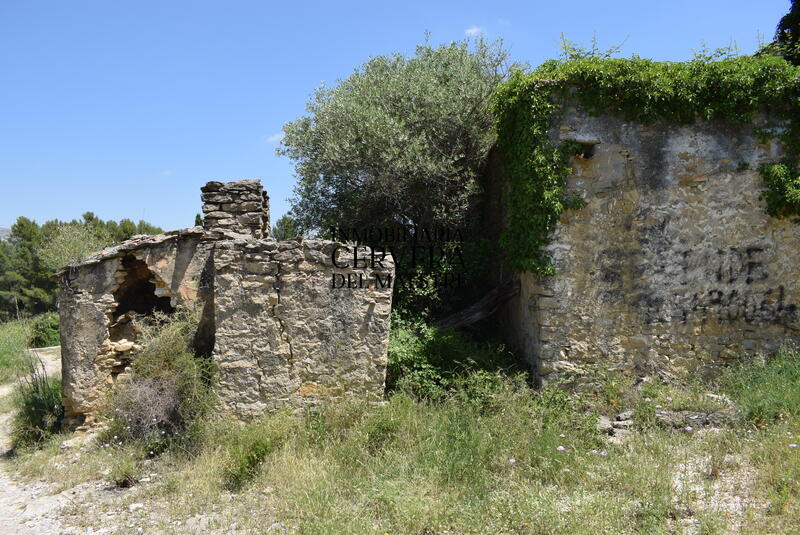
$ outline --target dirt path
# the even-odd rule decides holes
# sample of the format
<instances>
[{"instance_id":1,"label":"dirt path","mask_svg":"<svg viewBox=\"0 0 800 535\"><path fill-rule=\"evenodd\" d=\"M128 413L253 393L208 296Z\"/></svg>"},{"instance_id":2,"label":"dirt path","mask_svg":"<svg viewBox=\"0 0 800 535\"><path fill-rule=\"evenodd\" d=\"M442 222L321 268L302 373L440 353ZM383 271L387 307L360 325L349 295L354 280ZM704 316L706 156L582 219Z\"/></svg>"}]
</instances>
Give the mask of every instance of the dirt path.
<instances>
[{"instance_id":1,"label":"dirt path","mask_svg":"<svg viewBox=\"0 0 800 535\"><path fill-rule=\"evenodd\" d=\"M0 453L3 457L0 461L0 535L59 535L63 532L57 519L57 511L70 500L62 494L52 495L48 491L48 485L42 483L22 484L10 477L7 456L11 445L10 436L11 412L0 413ZM60 347L35 350L36 354L41 358L49 375L61 375ZM10 395L15 384L0 385L0 398Z\"/></svg>"}]
</instances>

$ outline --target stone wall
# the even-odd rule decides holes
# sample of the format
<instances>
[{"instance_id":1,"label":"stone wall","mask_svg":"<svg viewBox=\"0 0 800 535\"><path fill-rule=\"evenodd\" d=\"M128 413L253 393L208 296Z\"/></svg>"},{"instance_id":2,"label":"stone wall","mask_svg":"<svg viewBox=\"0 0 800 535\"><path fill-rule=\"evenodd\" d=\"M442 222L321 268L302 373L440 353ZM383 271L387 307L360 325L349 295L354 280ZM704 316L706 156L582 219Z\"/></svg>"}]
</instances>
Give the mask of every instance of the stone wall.
<instances>
[{"instance_id":1,"label":"stone wall","mask_svg":"<svg viewBox=\"0 0 800 535\"><path fill-rule=\"evenodd\" d=\"M683 127L662 123L645 126L607 116L593 117L574 107L565 107L563 116L551 133L554 138L579 140L589 148L589 158L576 157L570 187L586 200L585 208L565 213L547 250L554 260L557 275L546 278L522 273L520 296L509 306L510 324L518 343L544 380L571 374L593 374L602 369L615 369L634 374L714 374L724 360L755 352L774 350L783 340L797 338L800 321L797 306L800 301L800 229L792 222L770 218L758 196L763 187L757 169L760 163L774 161L782 155L777 143L758 143L750 128L721 122L703 122Z\"/></svg>"},{"instance_id":2,"label":"stone wall","mask_svg":"<svg viewBox=\"0 0 800 535\"><path fill-rule=\"evenodd\" d=\"M368 249L321 240L257 241L240 239L219 244L214 254L216 340L214 357L219 369L218 394L224 407L245 418L287 402L297 405L314 403L325 397L358 394L380 400L384 390L392 291L380 283L395 271L390 256L372 265ZM350 289L339 284L349 276L354 283Z\"/></svg>"}]
</instances>

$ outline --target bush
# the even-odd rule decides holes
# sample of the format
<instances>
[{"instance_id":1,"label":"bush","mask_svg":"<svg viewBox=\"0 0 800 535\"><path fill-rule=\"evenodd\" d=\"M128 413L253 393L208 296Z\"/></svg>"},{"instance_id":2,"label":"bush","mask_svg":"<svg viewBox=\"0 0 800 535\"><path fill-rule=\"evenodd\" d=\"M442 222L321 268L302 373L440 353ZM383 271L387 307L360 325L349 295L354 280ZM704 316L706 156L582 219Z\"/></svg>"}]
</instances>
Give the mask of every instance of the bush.
<instances>
[{"instance_id":1,"label":"bush","mask_svg":"<svg viewBox=\"0 0 800 535\"><path fill-rule=\"evenodd\" d=\"M59 315L55 312L51 312L35 316L28 321L28 343L29 347L38 348L56 346L60 344L59 323Z\"/></svg>"},{"instance_id":2,"label":"bush","mask_svg":"<svg viewBox=\"0 0 800 535\"><path fill-rule=\"evenodd\" d=\"M138 461L134 456L123 451L117 451L113 453L112 461L112 465L109 477L115 484L118 488L127 488L132 486L138 482L141 472L141 468Z\"/></svg>"},{"instance_id":3,"label":"bush","mask_svg":"<svg viewBox=\"0 0 800 535\"><path fill-rule=\"evenodd\" d=\"M159 452L173 445L191 446L201 429L200 421L210 410L213 405L213 398L210 389L211 361L193 355L191 343L197 328L197 321L193 314L179 311L172 316L160 314L148 323L141 325L140 348L132 354L132 372L129 378L118 381L112 391L105 412L111 423L105 432L106 438L117 437L112 440L142 444L149 452Z\"/></svg>"},{"instance_id":4,"label":"bush","mask_svg":"<svg viewBox=\"0 0 800 535\"><path fill-rule=\"evenodd\" d=\"M794 346L784 346L768 359L762 357L750 362L742 363L728 370L723 377L724 387L740 408L746 420L760 426L776 421L800 415L800 350Z\"/></svg>"},{"instance_id":5,"label":"bush","mask_svg":"<svg viewBox=\"0 0 800 535\"><path fill-rule=\"evenodd\" d=\"M59 431L64 412L62 404L60 379L49 378L42 363L37 366L33 366L31 377L22 378L14 392L13 404L16 411L12 424L12 437L14 446L26 446L38 444Z\"/></svg>"},{"instance_id":6,"label":"bush","mask_svg":"<svg viewBox=\"0 0 800 535\"><path fill-rule=\"evenodd\" d=\"M19 376L20 373L28 369L30 365L30 358L27 353L27 337L26 330L22 324L15 321L0 324L0 384L5 383Z\"/></svg>"},{"instance_id":7,"label":"bush","mask_svg":"<svg viewBox=\"0 0 800 535\"><path fill-rule=\"evenodd\" d=\"M476 381L494 381L493 376L473 372L517 371L518 362L514 354L498 341L476 341L467 334L454 330L447 330L429 326L422 322L405 320L396 316L392 322L389 344L389 360L387 370L387 391L402 390L418 399L441 400L456 386L475 386ZM468 379L463 378L472 372Z\"/></svg>"}]
</instances>

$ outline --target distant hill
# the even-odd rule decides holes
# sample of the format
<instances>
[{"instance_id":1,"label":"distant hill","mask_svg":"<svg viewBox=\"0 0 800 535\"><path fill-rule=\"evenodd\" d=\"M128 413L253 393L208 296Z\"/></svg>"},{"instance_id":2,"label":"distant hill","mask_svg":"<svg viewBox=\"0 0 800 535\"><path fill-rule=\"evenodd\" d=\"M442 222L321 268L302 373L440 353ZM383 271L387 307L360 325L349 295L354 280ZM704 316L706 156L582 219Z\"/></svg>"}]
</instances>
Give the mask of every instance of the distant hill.
<instances>
[{"instance_id":1,"label":"distant hill","mask_svg":"<svg viewBox=\"0 0 800 535\"><path fill-rule=\"evenodd\" d=\"M5 239L10 235L12 229L0 227L0 240L4 240Z\"/></svg>"}]
</instances>

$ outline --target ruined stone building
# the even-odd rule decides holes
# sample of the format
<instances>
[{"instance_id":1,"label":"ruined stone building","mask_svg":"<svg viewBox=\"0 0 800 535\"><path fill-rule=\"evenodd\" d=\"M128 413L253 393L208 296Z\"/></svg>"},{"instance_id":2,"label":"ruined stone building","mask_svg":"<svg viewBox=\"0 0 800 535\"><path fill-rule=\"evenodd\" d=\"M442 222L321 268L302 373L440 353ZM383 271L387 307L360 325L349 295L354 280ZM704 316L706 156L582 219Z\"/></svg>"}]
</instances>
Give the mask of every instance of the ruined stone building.
<instances>
[{"instance_id":1,"label":"ruined stone building","mask_svg":"<svg viewBox=\"0 0 800 535\"><path fill-rule=\"evenodd\" d=\"M712 120L682 127L666 122L642 126L611 115L593 116L578 107L567 104L550 133L554 140L577 140L587 147L584 157L575 157L569 187L586 201L583 209L566 211L547 250L555 265L555 276L545 277L522 273L520 292L506 308L508 331L543 381L568 375L591 376L608 369L639 375L713 375L726 360L753 353L774 351L781 343L798 339L800 324L800 227L790 220L770 218L760 197L764 185L757 169L761 163L780 161L782 153L778 142L760 142L754 134L754 127Z\"/></svg>"},{"instance_id":2,"label":"ruined stone building","mask_svg":"<svg viewBox=\"0 0 800 535\"><path fill-rule=\"evenodd\" d=\"M797 340L800 327L800 231L796 223L767 216L760 195L763 188L758 166L781 158L780 144L756 140L752 128L713 120L680 127L670 123L636 124L611 115L594 116L567 104L550 132L554 140L579 140L587 149L574 159L569 188L584 199L585 207L565 212L546 251L556 265L553 277L511 272L520 289L495 320L543 382L567 376L592 377L609 369L636 375L713 375L727 359L757 352L771 352L786 340ZM90 424L111 384L127 372L136 342L130 320L154 312L202 305L198 349L219 365L215 386L223 407L244 418L284 403L301 404L344 393L365 393L377 397L383 394L391 304L391 287L374 284L361 288L331 288L331 277L358 275L367 280L395 272L389 257L379 265L335 261L353 247L328 241L298 239L279 242L269 237L268 199L257 180L226 183L212 182L203 187L205 225L155 236L138 236L61 272L62 295L60 301L65 409L73 424ZM504 183L500 164L496 182Z\"/></svg>"},{"instance_id":3,"label":"ruined stone building","mask_svg":"<svg viewBox=\"0 0 800 535\"><path fill-rule=\"evenodd\" d=\"M180 307L201 309L196 345L200 355L215 360L218 371L213 385L224 409L244 418L284 403L303 404L343 393L359 393L377 398L383 396L391 304L391 288L375 284L361 288L332 288L332 276L359 275L368 280L376 275L388 276L395 270L390 256L373 266L357 260L369 254L368 249L322 240L298 239L278 242L269 236L269 199L257 179L225 183L211 182L202 188L204 225L153 236L136 236L114 247L108 248L61 272L60 312L63 372L63 397L67 420L73 425L92 425L112 384L129 372L136 339L133 320L160 311L168 314Z\"/></svg>"}]
</instances>

